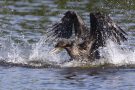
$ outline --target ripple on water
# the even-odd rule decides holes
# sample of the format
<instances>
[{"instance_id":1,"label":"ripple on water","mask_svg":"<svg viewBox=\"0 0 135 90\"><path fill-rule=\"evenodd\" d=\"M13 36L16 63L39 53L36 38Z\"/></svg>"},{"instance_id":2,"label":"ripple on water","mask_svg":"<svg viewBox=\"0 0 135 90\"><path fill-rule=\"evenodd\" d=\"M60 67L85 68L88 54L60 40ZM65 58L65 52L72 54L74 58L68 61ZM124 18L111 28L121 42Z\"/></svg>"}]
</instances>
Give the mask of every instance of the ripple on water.
<instances>
[{"instance_id":1,"label":"ripple on water","mask_svg":"<svg viewBox=\"0 0 135 90\"><path fill-rule=\"evenodd\" d=\"M135 20L134 0L122 0L124 1L108 0L92 1L86 0L67 0L63 1L59 0L4 0L0 2L0 61L0 89L3 90L88 90L92 89L97 90L134 90L135 86L134 82L135 82L134 78L135 74L134 65L134 45L135 47L134 40L134 18ZM69 57L66 52L64 52L58 55L50 55L49 52L53 47L52 43L48 45L45 39L47 38L46 35L47 26L55 22L59 21L59 20L63 15L63 13L68 10L74 10L78 12L82 17L85 21L88 26L89 24L89 12L96 11L100 10L110 14L114 21L118 22L119 25L127 32L128 32L129 36L128 46L123 46L132 50L123 50L123 51L118 48L113 48L116 46L111 43L112 48L110 48L105 52L103 54L112 61L116 64L123 62L123 60L129 61L130 65L127 64L122 66L117 67L101 65L102 66L80 66L79 67L80 63L75 61L64 63L63 62L69 59Z\"/></svg>"}]
</instances>

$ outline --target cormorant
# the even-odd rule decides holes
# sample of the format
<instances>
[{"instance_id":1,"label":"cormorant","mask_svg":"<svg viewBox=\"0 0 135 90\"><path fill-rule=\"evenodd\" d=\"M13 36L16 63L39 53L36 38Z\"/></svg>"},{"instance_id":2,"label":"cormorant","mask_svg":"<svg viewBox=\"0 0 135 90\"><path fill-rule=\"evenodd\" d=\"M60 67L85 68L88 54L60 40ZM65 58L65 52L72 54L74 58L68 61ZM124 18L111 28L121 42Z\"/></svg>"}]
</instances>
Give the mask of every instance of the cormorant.
<instances>
[{"instance_id":1,"label":"cormorant","mask_svg":"<svg viewBox=\"0 0 135 90\"><path fill-rule=\"evenodd\" d=\"M99 47L105 47L106 43L106 40L109 39L119 44L128 39L124 36L128 34L120 28L116 23L114 23L110 17L99 12L95 13L90 13L90 29L88 28L80 16L74 11L67 11L64 15L61 20L62 21L55 24L54 24L51 30L51 34L54 38L55 37L56 42L55 49L58 48L56 49L62 48L66 50L71 58L72 59L78 60L79 59L84 60L93 61L100 58L100 54L98 50Z\"/></svg>"}]
</instances>

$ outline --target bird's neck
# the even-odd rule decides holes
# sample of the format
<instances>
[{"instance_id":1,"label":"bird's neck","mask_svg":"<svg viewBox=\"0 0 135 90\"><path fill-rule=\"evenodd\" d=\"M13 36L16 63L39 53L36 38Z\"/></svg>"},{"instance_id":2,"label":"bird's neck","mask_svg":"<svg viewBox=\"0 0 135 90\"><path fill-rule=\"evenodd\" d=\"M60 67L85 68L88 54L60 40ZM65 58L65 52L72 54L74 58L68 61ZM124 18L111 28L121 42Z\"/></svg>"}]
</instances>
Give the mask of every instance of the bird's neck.
<instances>
[{"instance_id":1,"label":"bird's neck","mask_svg":"<svg viewBox=\"0 0 135 90\"><path fill-rule=\"evenodd\" d=\"M73 49L73 47L67 47L65 48L67 52L71 58L74 58Z\"/></svg>"}]
</instances>

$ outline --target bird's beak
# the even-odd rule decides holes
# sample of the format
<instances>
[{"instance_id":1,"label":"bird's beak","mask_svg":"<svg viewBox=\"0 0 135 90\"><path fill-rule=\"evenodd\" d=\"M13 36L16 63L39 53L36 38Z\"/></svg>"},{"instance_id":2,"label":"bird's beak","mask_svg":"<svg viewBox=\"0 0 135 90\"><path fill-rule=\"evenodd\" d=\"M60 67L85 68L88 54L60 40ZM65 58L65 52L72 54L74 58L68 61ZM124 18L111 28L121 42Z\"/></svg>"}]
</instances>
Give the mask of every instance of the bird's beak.
<instances>
[{"instance_id":1,"label":"bird's beak","mask_svg":"<svg viewBox=\"0 0 135 90\"><path fill-rule=\"evenodd\" d=\"M63 50L64 49L59 47L57 48L52 49L49 53L52 54L56 54Z\"/></svg>"}]
</instances>

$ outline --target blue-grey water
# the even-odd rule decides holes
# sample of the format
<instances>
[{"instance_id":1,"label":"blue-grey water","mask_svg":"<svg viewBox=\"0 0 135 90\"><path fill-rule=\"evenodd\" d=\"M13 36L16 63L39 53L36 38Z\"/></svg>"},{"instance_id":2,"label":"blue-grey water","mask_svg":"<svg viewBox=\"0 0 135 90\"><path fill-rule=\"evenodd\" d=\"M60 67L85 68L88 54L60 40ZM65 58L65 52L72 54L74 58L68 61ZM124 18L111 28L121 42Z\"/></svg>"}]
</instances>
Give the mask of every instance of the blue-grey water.
<instances>
[{"instance_id":1,"label":"blue-grey water","mask_svg":"<svg viewBox=\"0 0 135 90\"><path fill-rule=\"evenodd\" d=\"M0 0L0 90L134 90L135 86L135 67L134 69L135 61L135 46L134 42L135 42L134 38L135 34L135 0ZM51 25L60 20L60 19L67 10L73 10L77 12L84 20L87 25L89 25L89 12L100 11L108 14L112 19L128 33L128 41L121 46L127 49L122 50L117 47L114 43L110 42L109 45L102 54L105 56L108 61L116 65L112 67L104 67L104 64L101 68L98 65L91 68L86 66L81 67L79 63L75 62L71 62L63 64L62 62L69 59L69 57L66 52L59 54L52 55L48 52L52 49L53 45L46 42L47 35L46 35L48 28Z\"/></svg>"}]
</instances>

